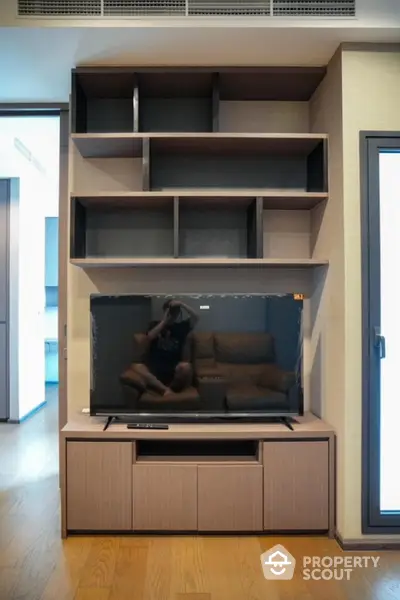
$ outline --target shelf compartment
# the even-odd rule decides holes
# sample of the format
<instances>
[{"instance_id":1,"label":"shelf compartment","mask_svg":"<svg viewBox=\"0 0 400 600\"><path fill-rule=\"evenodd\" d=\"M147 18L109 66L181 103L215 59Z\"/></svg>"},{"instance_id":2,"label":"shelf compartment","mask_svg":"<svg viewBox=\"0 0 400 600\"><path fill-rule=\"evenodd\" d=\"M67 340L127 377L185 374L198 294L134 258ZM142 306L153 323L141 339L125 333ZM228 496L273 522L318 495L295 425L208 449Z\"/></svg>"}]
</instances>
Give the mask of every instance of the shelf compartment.
<instances>
[{"instance_id":1,"label":"shelf compartment","mask_svg":"<svg viewBox=\"0 0 400 600\"><path fill-rule=\"evenodd\" d=\"M194 258L191 259L179 258L72 258L71 263L76 266L86 269L99 268L209 268L260 268L297 270L302 269L310 269L318 267L328 267L330 261L322 259L248 259Z\"/></svg>"},{"instance_id":2,"label":"shelf compartment","mask_svg":"<svg viewBox=\"0 0 400 600\"><path fill-rule=\"evenodd\" d=\"M178 256L182 258L199 258L203 257L226 258L262 258L261 238L262 233L259 229L259 217L257 217L257 209L261 215L262 201L255 198L213 198L192 197L179 199L179 244Z\"/></svg>"},{"instance_id":3,"label":"shelf compartment","mask_svg":"<svg viewBox=\"0 0 400 600\"><path fill-rule=\"evenodd\" d=\"M312 257L312 220L311 211L297 210L264 210L262 227L263 231L263 254L264 258L271 259L279 258L288 259L296 258L309 259Z\"/></svg>"},{"instance_id":4,"label":"shelf compartment","mask_svg":"<svg viewBox=\"0 0 400 600\"><path fill-rule=\"evenodd\" d=\"M116 71L112 69L72 71L72 93L74 109L72 115L72 132L79 133L133 132L135 120L135 74L130 70L121 69Z\"/></svg>"},{"instance_id":5,"label":"shelf compartment","mask_svg":"<svg viewBox=\"0 0 400 600\"><path fill-rule=\"evenodd\" d=\"M136 443L136 462L252 462L259 463L259 442L251 440L229 440L223 441L201 440L176 440L172 441L156 440L138 440Z\"/></svg>"},{"instance_id":6,"label":"shelf compartment","mask_svg":"<svg viewBox=\"0 0 400 600\"><path fill-rule=\"evenodd\" d=\"M123 133L117 134L113 133L83 134L77 133L72 135L71 138L80 154L85 158L138 158L142 157L143 151L143 136L135 134Z\"/></svg>"},{"instance_id":7,"label":"shelf compartment","mask_svg":"<svg viewBox=\"0 0 400 600\"><path fill-rule=\"evenodd\" d=\"M83 158L79 152L74 149L73 158L73 169L71 169L71 185L74 196L87 195L101 196L104 194L119 194L123 193L128 194L134 192L139 193L143 193L144 179L144 166L142 158Z\"/></svg>"},{"instance_id":8,"label":"shelf compartment","mask_svg":"<svg viewBox=\"0 0 400 600\"><path fill-rule=\"evenodd\" d=\"M70 245L71 259L102 261L122 261L140 258L148 261L152 259L163 258L172 258L174 254L174 199L165 197L152 199L136 197L132 198L110 197L105 198L85 197L71 199L71 236Z\"/></svg>"},{"instance_id":9,"label":"shelf compartment","mask_svg":"<svg viewBox=\"0 0 400 600\"><path fill-rule=\"evenodd\" d=\"M213 72L195 72L191 71L167 72L163 70L156 70L149 73L138 73L139 97L139 130L145 132L212 132L213 116Z\"/></svg>"},{"instance_id":10,"label":"shelf compartment","mask_svg":"<svg viewBox=\"0 0 400 600\"><path fill-rule=\"evenodd\" d=\"M326 67L264 67L238 68L230 68L216 69L219 73L219 91L221 100L245 101L309 101L326 74Z\"/></svg>"},{"instance_id":11,"label":"shelf compartment","mask_svg":"<svg viewBox=\"0 0 400 600\"><path fill-rule=\"evenodd\" d=\"M295 192L327 192L326 161L327 136L305 134L293 135L228 135L215 134L210 136L172 136L168 137L152 136L150 140L150 189L154 191L160 190L199 189L247 189L256 188L266 190L278 189Z\"/></svg>"},{"instance_id":12,"label":"shelf compartment","mask_svg":"<svg viewBox=\"0 0 400 600\"><path fill-rule=\"evenodd\" d=\"M275 133L279 134L286 133L308 133L310 129L309 106L308 102L268 101L221 101L219 104L219 131L222 133Z\"/></svg>"}]
</instances>

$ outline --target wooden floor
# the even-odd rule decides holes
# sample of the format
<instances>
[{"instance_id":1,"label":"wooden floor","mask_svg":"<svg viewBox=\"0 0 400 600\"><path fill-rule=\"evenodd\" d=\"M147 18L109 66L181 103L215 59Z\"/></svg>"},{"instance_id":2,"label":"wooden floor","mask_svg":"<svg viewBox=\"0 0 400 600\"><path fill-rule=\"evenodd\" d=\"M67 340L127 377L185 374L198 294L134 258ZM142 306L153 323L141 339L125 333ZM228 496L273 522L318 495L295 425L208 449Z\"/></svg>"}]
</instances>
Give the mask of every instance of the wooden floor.
<instances>
[{"instance_id":1,"label":"wooden floor","mask_svg":"<svg viewBox=\"0 0 400 600\"><path fill-rule=\"evenodd\" d=\"M334 541L325 538L217 537L87 537L60 539L58 475L56 399L52 393L46 408L20 426L0 425L0 600L400 600L400 553L382 552L379 569L361 569L353 573L351 581L304 581L298 570L292 582L266 581L261 573L260 553L280 542L301 562L304 555L341 555L341 550Z\"/></svg>"}]
</instances>

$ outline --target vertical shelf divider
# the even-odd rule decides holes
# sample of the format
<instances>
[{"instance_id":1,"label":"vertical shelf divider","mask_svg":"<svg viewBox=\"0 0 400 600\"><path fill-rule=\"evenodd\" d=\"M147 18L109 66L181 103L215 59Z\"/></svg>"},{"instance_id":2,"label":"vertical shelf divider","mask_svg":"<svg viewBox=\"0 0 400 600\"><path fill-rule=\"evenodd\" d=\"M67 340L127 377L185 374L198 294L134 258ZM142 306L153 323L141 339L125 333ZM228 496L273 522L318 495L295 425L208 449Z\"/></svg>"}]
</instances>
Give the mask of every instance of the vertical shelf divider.
<instances>
[{"instance_id":1,"label":"vertical shelf divider","mask_svg":"<svg viewBox=\"0 0 400 600\"><path fill-rule=\"evenodd\" d=\"M321 141L318 145L309 155L307 159L307 192L328 192L328 142L326 139Z\"/></svg>"},{"instance_id":2,"label":"vertical shelf divider","mask_svg":"<svg viewBox=\"0 0 400 600\"><path fill-rule=\"evenodd\" d=\"M150 142L149 138L144 138L142 144L142 173L143 191L147 192L151 190L150 162Z\"/></svg>"},{"instance_id":3,"label":"vertical shelf divider","mask_svg":"<svg viewBox=\"0 0 400 600\"><path fill-rule=\"evenodd\" d=\"M264 201L263 197L256 197L256 219L255 217L256 224L256 258L264 258L263 241L263 213Z\"/></svg>"},{"instance_id":4,"label":"vertical shelf divider","mask_svg":"<svg viewBox=\"0 0 400 600\"><path fill-rule=\"evenodd\" d=\"M134 76L133 99L133 132L135 133L139 133L140 129L139 128L139 87L138 78L136 74Z\"/></svg>"},{"instance_id":5,"label":"vertical shelf divider","mask_svg":"<svg viewBox=\"0 0 400 600\"><path fill-rule=\"evenodd\" d=\"M219 78L219 73L213 73L212 80L212 132L215 133L219 132L219 123L220 101Z\"/></svg>"},{"instance_id":6,"label":"vertical shelf divider","mask_svg":"<svg viewBox=\"0 0 400 600\"><path fill-rule=\"evenodd\" d=\"M247 258L263 258L263 198L258 197L247 209Z\"/></svg>"},{"instance_id":7,"label":"vertical shelf divider","mask_svg":"<svg viewBox=\"0 0 400 600\"><path fill-rule=\"evenodd\" d=\"M81 87L77 73L73 71L72 73L71 92L71 133L85 133L87 129L86 127L87 117L87 106L86 99Z\"/></svg>"},{"instance_id":8,"label":"vertical shelf divider","mask_svg":"<svg viewBox=\"0 0 400 600\"><path fill-rule=\"evenodd\" d=\"M179 201L179 197L174 197L174 211L173 216L174 238L174 258L179 258L180 253L179 242L179 207L180 209Z\"/></svg>"},{"instance_id":9,"label":"vertical shelf divider","mask_svg":"<svg viewBox=\"0 0 400 600\"><path fill-rule=\"evenodd\" d=\"M77 198L70 198L70 258L86 258L86 210L78 200Z\"/></svg>"}]
</instances>

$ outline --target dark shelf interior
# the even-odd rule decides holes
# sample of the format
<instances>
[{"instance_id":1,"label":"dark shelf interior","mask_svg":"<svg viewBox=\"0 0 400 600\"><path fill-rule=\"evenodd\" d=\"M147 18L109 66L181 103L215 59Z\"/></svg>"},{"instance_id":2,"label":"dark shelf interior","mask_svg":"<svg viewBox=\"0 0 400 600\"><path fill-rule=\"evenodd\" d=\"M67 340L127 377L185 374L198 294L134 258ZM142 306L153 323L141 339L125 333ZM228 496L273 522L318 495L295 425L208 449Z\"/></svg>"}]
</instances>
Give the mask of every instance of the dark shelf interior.
<instances>
[{"instance_id":1,"label":"dark shelf interior","mask_svg":"<svg viewBox=\"0 0 400 600\"><path fill-rule=\"evenodd\" d=\"M73 73L72 92L74 98L73 127L73 132L78 133L128 133L134 131L134 102L135 76L133 72L108 72L91 72L80 75Z\"/></svg>"},{"instance_id":2,"label":"dark shelf interior","mask_svg":"<svg viewBox=\"0 0 400 600\"><path fill-rule=\"evenodd\" d=\"M217 68L78 68L73 71L72 88L73 106L72 133L109 133L140 131L147 132L199 132L218 131L218 119L219 101L308 101L325 76L326 67Z\"/></svg>"},{"instance_id":3,"label":"dark shelf interior","mask_svg":"<svg viewBox=\"0 0 400 600\"><path fill-rule=\"evenodd\" d=\"M227 100L238 101L242 100L265 101L308 101L311 97L323 79L326 73L326 67L277 67L255 68L221 69L219 73L219 95L221 100Z\"/></svg>"},{"instance_id":4,"label":"dark shelf interior","mask_svg":"<svg viewBox=\"0 0 400 600\"><path fill-rule=\"evenodd\" d=\"M163 71L138 74L139 104L139 130L145 132L211 132L213 121L212 101L213 91L213 73L207 73L190 71L177 73L167 73Z\"/></svg>"},{"instance_id":5,"label":"dark shelf interior","mask_svg":"<svg viewBox=\"0 0 400 600\"><path fill-rule=\"evenodd\" d=\"M217 202L213 205L210 201L205 205L202 199L191 199L190 202L180 199L179 204L179 257L186 258L261 258L261 241L257 239L259 229L256 218L257 200L224 198L224 202Z\"/></svg>"},{"instance_id":6,"label":"dark shelf interior","mask_svg":"<svg viewBox=\"0 0 400 600\"><path fill-rule=\"evenodd\" d=\"M262 258L262 220L263 202L262 198L163 198L88 198L71 198L71 235L70 246L71 258L256 258Z\"/></svg>"},{"instance_id":7,"label":"dark shelf interior","mask_svg":"<svg viewBox=\"0 0 400 600\"><path fill-rule=\"evenodd\" d=\"M146 205L106 206L91 204L86 205L76 198L71 201L71 258L169 258L174 256L174 204L172 199L165 199L161 202Z\"/></svg>"},{"instance_id":8,"label":"dark shelf interior","mask_svg":"<svg viewBox=\"0 0 400 600\"><path fill-rule=\"evenodd\" d=\"M215 459L229 456L233 458L249 458L257 459L259 445L257 441L249 440L226 440L222 441L204 440L177 440L173 441L163 440L136 440L136 459L155 457L203 457L205 460L208 457Z\"/></svg>"},{"instance_id":9,"label":"dark shelf interior","mask_svg":"<svg viewBox=\"0 0 400 600\"><path fill-rule=\"evenodd\" d=\"M308 154L300 147L296 149L296 140L293 141L293 148L286 139L287 154L280 153L268 148L263 152L261 146L258 150L256 142L253 149L248 148L252 140L238 138L229 149L217 151L219 139L214 146L207 139L203 145L200 138L196 144L186 140L152 140L150 144L150 190L209 189L235 189L298 190L320 192L327 192L326 167L326 144L323 140Z\"/></svg>"},{"instance_id":10,"label":"dark shelf interior","mask_svg":"<svg viewBox=\"0 0 400 600\"><path fill-rule=\"evenodd\" d=\"M139 127L141 132L212 132L212 111L211 100L208 98L184 97L170 98L167 97L163 98L140 98L140 108Z\"/></svg>"}]
</instances>

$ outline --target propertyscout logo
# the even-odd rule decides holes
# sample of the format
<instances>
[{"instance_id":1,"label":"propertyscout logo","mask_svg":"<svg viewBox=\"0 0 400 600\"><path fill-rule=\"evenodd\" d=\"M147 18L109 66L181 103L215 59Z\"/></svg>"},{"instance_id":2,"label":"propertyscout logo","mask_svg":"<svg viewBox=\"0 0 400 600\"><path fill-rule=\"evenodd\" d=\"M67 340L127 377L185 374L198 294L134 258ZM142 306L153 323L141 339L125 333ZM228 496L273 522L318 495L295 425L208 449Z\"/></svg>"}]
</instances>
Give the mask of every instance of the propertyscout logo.
<instances>
[{"instance_id":1,"label":"propertyscout logo","mask_svg":"<svg viewBox=\"0 0 400 600\"><path fill-rule=\"evenodd\" d=\"M304 580L326 581L333 580L350 580L351 576L355 569L364 568L377 568L379 563L380 557L365 556L303 556L300 574ZM296 565L296 559L281 545L277 545L260 555L261 563L264 576L266 580L291 580L294 576Z\"/></svg>"}]
</instances>

